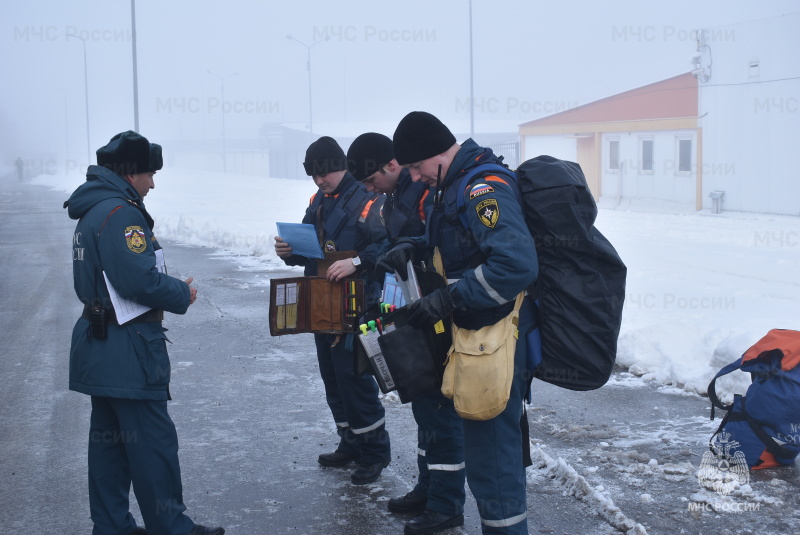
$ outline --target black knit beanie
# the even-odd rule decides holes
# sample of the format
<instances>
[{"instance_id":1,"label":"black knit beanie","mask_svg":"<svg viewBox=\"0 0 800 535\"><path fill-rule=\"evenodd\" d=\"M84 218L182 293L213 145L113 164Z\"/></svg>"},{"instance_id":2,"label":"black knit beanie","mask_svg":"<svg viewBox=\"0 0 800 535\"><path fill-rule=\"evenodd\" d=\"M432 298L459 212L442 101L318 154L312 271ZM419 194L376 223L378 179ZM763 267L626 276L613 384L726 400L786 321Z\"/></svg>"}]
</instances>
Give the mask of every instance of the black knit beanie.
<instances>
[{"instance_id":1,"label":"black knit beanie","mask_svg":"<svg viewBox=\"0 0 800 535\"><path fill-rule=\"evenodd\" d=\"M446 151L456 143L456 139L449 129L437 118L430 113L415 111L408 114L401 120L396 129L393 138L393 150L396 159L401 165L405 165L422 161L442 153Z\"/></svg>"},{"instance_id":2,"label":"black knit beanie","mask_svg":"<svg viewBox=\"0 0 800 535\"><path fill-rule=\"evenodd\" d=\"M146 138L133 131L126 131L113 136L108 144L96 151L97 164L107 168L122 176L148 172L153 170L151 166L151 145ZM161 156L159 148L159 160Z\"/></svg>"},{"instance_id":3,"label":"black knit beanie","mask_svg":"<svg viewBox=\"0 0 800 535\"><path fill-rule=\"evenodd\" d=\"M392 140L388 137L382 134L370 132L360 135L353 141L348 150L347 155L348 168L351 174L359 181L363 181L378 171L394 158L392 147Z\"/></svg>"},{"instance_id":4,"label":"black knit beanie","mask_svg":"<svg viewBox=\"0 0 800 535\"><path fill-rule=\"evenodd\" d=\"M327 136L323 136L309 146L306 152L306 156L303 165L308 176L324 175L336 171L347 170L347 163L345 153L334 139Z\"/></svg>"}]
</instances>

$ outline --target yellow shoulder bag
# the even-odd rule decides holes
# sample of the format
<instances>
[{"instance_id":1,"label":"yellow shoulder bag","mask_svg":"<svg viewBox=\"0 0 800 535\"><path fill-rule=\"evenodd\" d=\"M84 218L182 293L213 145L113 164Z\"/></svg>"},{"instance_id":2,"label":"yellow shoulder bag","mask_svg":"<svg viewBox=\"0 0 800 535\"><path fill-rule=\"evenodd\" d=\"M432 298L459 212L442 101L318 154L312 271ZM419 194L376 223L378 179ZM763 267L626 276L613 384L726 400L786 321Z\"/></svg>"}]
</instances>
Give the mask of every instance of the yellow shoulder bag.
<instances>
[{"instance_id":1,"label":"yellow shoulder bag","mask_svg":"<svg viewBox=\"0 0 800 535\"><path fill-rule=\"evenodd\" d=\"M478 330L472 330L460 328L453 324L452 331L453 343L449 351L443 378L442 390L443 396L453 399L456 411L462 418L474 420L487 420L495 417L504 410L509 398L514 372L514 358L518 336L519 312L524 296L524 291L517 296L514 309L510 314L495 324L486 326Z\"/></svg>"}]
</instances>

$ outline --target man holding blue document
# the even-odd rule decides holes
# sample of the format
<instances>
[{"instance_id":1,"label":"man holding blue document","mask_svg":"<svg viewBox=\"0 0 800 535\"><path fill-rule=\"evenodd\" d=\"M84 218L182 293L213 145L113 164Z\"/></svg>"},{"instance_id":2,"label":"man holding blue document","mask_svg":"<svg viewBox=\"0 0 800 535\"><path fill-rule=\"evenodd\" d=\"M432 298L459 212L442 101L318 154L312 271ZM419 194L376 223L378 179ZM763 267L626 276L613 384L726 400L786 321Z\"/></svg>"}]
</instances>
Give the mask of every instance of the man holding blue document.
<instances>
[{"instance_id":1,"label":"man holding blue document","mask_svg":"<svg viewBox=\"0 0 800 535\"><path fill-rule=\"evenodd\" d=\"M295 254L290 243L280 236L275 238L275 252L287 265L304 266L305 276L323 276L334 282L349 277L361 277L365 284L365 306L377 303L382 285L372 278L380 249L385 248L386 234L381 217L384 197L369 192L348 173L345 153L334 139L324 135L308 147L303 165L308 176L312 177L319 190L312 198L301 223L313 225L326 258L346 256L329 262ZM372 376L354 374L353 334L315 334L314 338L327 401L341 438L336 451L319 455L318 464L328 467L344 467L355 461L357 466L351 476L352 483L358 485L374 482L389 463L391 456L389 436L385 428L385 412L378 397L378 388Z\"/></svg>"}]
</instances>

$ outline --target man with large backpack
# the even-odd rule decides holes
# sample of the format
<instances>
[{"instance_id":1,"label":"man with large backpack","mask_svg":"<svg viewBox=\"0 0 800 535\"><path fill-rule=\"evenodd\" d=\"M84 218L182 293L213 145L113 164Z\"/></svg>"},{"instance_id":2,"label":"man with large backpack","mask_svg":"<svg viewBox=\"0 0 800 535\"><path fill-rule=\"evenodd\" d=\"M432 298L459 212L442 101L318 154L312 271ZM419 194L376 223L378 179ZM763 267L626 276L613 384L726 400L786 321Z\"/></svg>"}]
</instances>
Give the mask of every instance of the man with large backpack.
<instances>
[{"instance_id":1,"label":"man with large backpack","mask_svg":"<svg viewBox=\"0 0 800 535\"><path fill-rule=\"evenodd\" d=\"M459 146L450 130L430 113L416 111L404 116L394 133L393 148L396 160L410 171L412 180L430 185L435 192L433 205L427 214L426 239L428 248L438 248L449 286L423 297L409 306L409 322L416 327L428 326L451 316L454 324L460 328L474 330L500 322L514 310L516 297L533 284L538 272L536 252L533 239L526 225L516 186L510 178L491 173L485 174L462 191L458 186L469 169L484 163L501 161L489 149L480 147L471 138ZM467 481L476 500L484 533L527 534L526 478L523 463L521 420L524 397L531 375L527 362L527 334L535 328L536 309L532 297L525 296L519 313L518 338L514 355L514 370L509 399L502 413L488 420L463 419L466 471ZM416 253L414 244L402 243L390 250L382 261L403 273L406 263ZM466 196L465 210L468 229L462 225L458 212L459 198Z\"/></svg>"},{"instance_id":2,"label":"man with large backpack","mask_svg":"<svg viewBox=\"0 0 800 535\"><path fill-rule=\"evenodd\" d=\"M413 489L405 495L388 500L388 511L395 513L418 513L405 526L405 535L430 534L464 524L463 509L466 496L464 486L465 481L463 431L461 421L454 409L453 401L445 397L438 390L412 400L411 407L418 430L417 459L419 478ZM370 191L376 191L386 195L383 211L384 221L389 238L393 246L407 239L424 235L425 231L424 207L429 205L431 191L425 183L412 181L409 171L401 167L393 155L392 139L382 134L369 132L358 136L349 147L347 155L349 169L352 175Z\"/></svg>"}]
</instances>

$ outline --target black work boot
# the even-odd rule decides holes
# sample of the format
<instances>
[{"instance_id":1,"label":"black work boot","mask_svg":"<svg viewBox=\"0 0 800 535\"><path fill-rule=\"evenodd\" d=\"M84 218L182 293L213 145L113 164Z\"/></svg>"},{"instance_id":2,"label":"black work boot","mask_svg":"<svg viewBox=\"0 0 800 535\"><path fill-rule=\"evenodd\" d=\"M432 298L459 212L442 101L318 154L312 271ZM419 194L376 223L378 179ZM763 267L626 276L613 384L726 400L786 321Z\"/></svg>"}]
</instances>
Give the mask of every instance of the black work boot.
<instances>
[{"instance_id":1,"label":"black work boot","mask_svg":"<svg viewBox=\"0 0 800 535\"><path fill-rule=\"evenodd\" d=\"M349 463L358 459L358 455L353 453L345 453L337 449L337 450L331 453L324 453L319 455L318 460L319 464L326 467L342 467L348 465Z\"/></svg>"},{"instance_id":2,"label":"black work boot","mask_svg":"<svg viewBox=\"0 0 800 535\"><path fill-rule=\"evenodd\" d=\"M383 469L390 464L390 458L384 461L372 464L359 464L351 476L351 482L356 485L361 485L370 483L376 481L380 476Z\"/></svg>"},{"instance_id":3,"label":"black work boot","mask_svg":"<svg viewBox=\"0 0 800 535\"><path fill-rule=\"evenodd\" d=\"M390 499L387 506L388 510L393 513L419 513L425 510L425 507L427 503L427 497L416 493L413 490L403 496Z\"/></svg>"},{"instance_id":4,"label":"black work boot","mask_svg":"<svg viewBox=\"0 0 800 535\"><path fill-rule=\"evenodd\" d=\"M200 525L195 525L188 535L224 535L225 531L223 527L215 527L211 528Z\"/></svg>"},{"instance_id":5,"label":"black work boot","mask_svg":"<svg viewBox=\"0 0 800 535\"><path fill-rule=\"evenodd\" d=\"M404 530L404 535L430 535L449 528L462 526L464 522L463 514L460 514L452 516L436 512L426 508L423 513L406 523Z\"/></svg>"}]
</instances>

